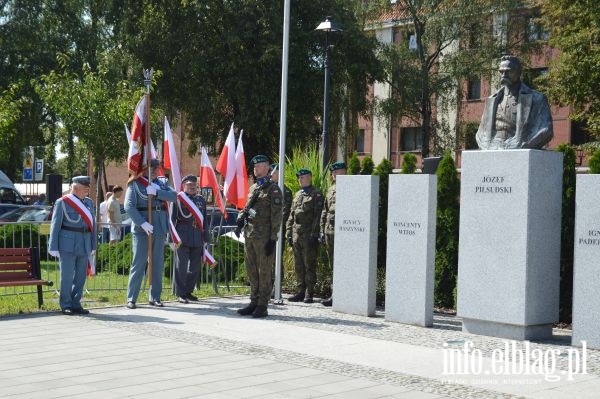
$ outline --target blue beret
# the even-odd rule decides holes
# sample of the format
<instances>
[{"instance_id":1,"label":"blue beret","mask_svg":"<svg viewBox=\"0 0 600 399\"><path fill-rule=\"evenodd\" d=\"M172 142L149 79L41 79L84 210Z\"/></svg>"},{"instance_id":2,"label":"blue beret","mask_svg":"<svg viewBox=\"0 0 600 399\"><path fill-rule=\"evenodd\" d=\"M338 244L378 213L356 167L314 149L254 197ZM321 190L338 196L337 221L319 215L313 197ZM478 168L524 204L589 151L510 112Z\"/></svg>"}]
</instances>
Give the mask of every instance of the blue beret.
<instances>
[{"instance_id":1,"label":"blue beret","mask_svg":"<svg viewBox=\"0 0 600 399\"><path fill-rule=\"evenodd\" d=\"M182 183L190 182L197 183L198 179L197 180L197 176L193 175L188 175L184 177L183 176Z\"/></svg>"},{"instance_id":2,"label":"blue beret","mask_svg":"<svg viewBox=\"0 0 600 399\"><path fill-rule=\"evenodd\" d=\"M332 171L343 169L346 169L346 164L343 162L335 162L329 166L329 170Z\"/></svg>"},{"instance_id":3,"label":"blue beret","mask_svg":"<svg viewBox=\"0 0 600 399\"><path fill-rule=\"evenodd\" d=\"M88 176L76 176L72 178L72 183L77 184L85 185L86 186L90 186L90 177Z\"/></svg>"},{"instance_id":4,"label":"blue beret","mask_svg":"<svg viewBox=\"0 0 600 399\"><path fill-rule=\"evenodd\" d=\"M309 169L303 168L301 169L300 169L296 172L296 176L299 177L305 175L312 175L312 173Z\"/></svg>"},{"instance_id":5,"label":"blue beret","mask_svg":"<svg viewBox=\"0 0 600 399\"><path fill-rule=\"evenodd\" d=\"M269 158L267 156L263 155L255 155L251 160L251 165L256 165L254 164L265 162L269 162Z\"/></svg>"}]
</instances>

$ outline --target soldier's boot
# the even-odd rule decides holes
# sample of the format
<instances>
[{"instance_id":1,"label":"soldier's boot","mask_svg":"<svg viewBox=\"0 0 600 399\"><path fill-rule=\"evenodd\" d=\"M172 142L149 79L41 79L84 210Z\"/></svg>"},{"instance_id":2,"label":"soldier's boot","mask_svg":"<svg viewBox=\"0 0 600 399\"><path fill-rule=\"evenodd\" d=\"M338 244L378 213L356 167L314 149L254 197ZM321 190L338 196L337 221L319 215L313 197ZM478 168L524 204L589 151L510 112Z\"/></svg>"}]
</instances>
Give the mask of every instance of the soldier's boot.
<instances>
[{"instance_id":1,"label":"soldier's boot","mask_svg":"<svg viewBox=\"0 0 600 399\"><path fill-rule=\"evenodd\" d=\"M313 298L313 294L311 292L307 292L306 296L303 301L305 303L309 304L314 302Z\"/></svg>"},{"instance_id":2,"label":"soldier's boot","mask_svg":"<svg viewBox=\"0 0 600 399\"><path fill-rule=\"evenodd\" d=\"M321 302L322 305L327 307L331 307L332 305L332 299L331 297L322 301Z\"/></svg>"},{"instance_id":3,"label":"soldier's boot","mask_svg":"<svg viewBox=\"0 0 600 399\"><path fill-rule=\"evenodd\" d=\"M254 303L250 303L250 304L243 308L237 310L237 313L240 315L245 316L253 314L253 313L257 307L258 306Z\"/></svg>"},{"instance_id":4,"label":"soldier's boot","mask_svg":"<svg viewBox=\"0 0 600 399\"><path fill-rule=\"evenodd\" d=\"M288 298L288 301L291 302L301 302L304 300L305 296L304 292L300 292L291 297Z\"/></svg>"},{"instance_id":5,"label":"soldier's boot","mask_svg":"<svg viewBox=\"0 0 600 399\"><path fill-rule=\"evenodd\" d=\"M265 305L260 305L256 307L253 312L252 315L253 318L263 318L267 316L268 315L267 306Z\"/></svg>"}]
</instances>

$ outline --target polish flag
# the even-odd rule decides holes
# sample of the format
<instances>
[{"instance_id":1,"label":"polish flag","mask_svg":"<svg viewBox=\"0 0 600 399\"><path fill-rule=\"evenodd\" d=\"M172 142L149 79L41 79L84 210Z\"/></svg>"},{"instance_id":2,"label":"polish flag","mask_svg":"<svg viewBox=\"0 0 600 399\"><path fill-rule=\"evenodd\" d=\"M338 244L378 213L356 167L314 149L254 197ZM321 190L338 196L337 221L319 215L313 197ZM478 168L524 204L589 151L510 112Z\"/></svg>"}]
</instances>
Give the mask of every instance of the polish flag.
<instances>
[{"instance_id":1,"label":"polish flag","mask_svg":"<svg viewBox=\"0 0 600 399\"><path fill-rule=\"evenodd\" d=\"M127 140L128 145L130 144L131 140L131 133L129 129L126 124L124 124L125 130L125 132Z\"/></svg>"},{"instance_id":2,"label":"polish flag","mask_svg":"<svg viewBox=\"0 0 600 399\"><path fill-rule=\"evenodd\" d=\"M243 144L242 139L243 129L240 134L236 148L235 161L236 159L236 177L235 181L237 186L236 188L237 198L235 204L238 209L244 208L246 204L248 188L248 178L246 165Z\"/></svg>"},{"instance_id":3,"label":"polish flag","mask_svg":"<svg viewBox=\"0 0 600 399\"><path fill-rule=\"evenodd\" d=\"M173 138L171 128L165 115L164 126L164 141L163 145L164 161L164 167L171 170L171 175L174 187L176 191L182 191L181 182L181 175L178 161L175 149L174 139Z\"/></svg>"},{"instance_id":4,"label":"polish flag","mask_svg":"<svg viewBox=\"0 0 600 399\"><path fill-rule=\"evenodd\" d=\"M237 198L236 165L235 136L234 131L234 125L232 122L224 147L217 163L216 169L220 174L224 176L223 192L226 200L232 204L237 205Z\"/></svg>"},{"instance_id":5,"label":"polish flag","mask_svg":"<svg viewBox=\"0 0 600 399\"><path fill-rule=\"evenodd\" d=\"M205 148L202 147L201 163L200 168L200 188L204 188L207 187L212 189L214 199L217 206L222 213L225 219L227 218L227 213L225 209L225 202L220 191L215 172L209 159Z\"/></svg>"},{"instance_id":6,"label":"polish flag","mask_svg":"<svg viewBox=\"0 0 600 399\"><path fill-rule=\"evenodd\" d=\"M146 117L145 113L146 109L146 96L144 96L138 103L135 110L131 129L132 133L129 143L128 162L128 168L129 172L136 176L143 170L146 162L144 148L146 144L145 137L145 127Z\"/></svg>"}]
</instances>

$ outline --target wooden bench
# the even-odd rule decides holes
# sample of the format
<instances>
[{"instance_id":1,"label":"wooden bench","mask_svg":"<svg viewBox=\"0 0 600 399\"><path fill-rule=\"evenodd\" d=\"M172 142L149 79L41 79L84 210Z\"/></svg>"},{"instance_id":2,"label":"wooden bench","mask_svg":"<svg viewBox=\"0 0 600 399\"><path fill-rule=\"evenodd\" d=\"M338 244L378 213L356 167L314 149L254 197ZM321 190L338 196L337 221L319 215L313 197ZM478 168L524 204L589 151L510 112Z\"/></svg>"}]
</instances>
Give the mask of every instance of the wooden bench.
<instances>
[{"instance_id":1,"label":"wooden bench","mask_svg":"<svg viewBox=\"0 0 600 399\"><path fill-rule=\"evenodd\" d=\"M53 282L41 279L40 259L39 250L36 246L31 248L0 248L0 287L23 286L37 286L38 302L40 308L43 304L43 300L42 285L52 286Z\"/></svg>"}]
</instances>

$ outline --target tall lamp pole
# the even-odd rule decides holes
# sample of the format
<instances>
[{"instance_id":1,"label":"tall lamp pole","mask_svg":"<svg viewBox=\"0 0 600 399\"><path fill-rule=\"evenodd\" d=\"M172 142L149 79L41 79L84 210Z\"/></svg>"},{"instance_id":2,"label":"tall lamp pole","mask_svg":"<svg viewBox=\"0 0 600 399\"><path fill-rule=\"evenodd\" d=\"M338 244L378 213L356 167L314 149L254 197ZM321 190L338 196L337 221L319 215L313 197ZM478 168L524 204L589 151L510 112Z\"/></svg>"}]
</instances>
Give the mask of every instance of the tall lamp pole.
<instances>
[{"instance_id":1,"label":"tall lamp pole","mask_svg":"<svg viewBox=\"0 0 600 399\"><path fill-rule=\"evenodd\" d=\"M325 47L324 70L324 103L323 112L322 135L322 150L323 156L322 161L323 173L328 165L329 151L329 139L328 135L329 131L329 96L330 76L329 55L330 43L329 32L342 32L341 26L334 22L330 16L327 16L325 20L319 24L316 30L325 32Z\"/></svg>"}]
</instances>

